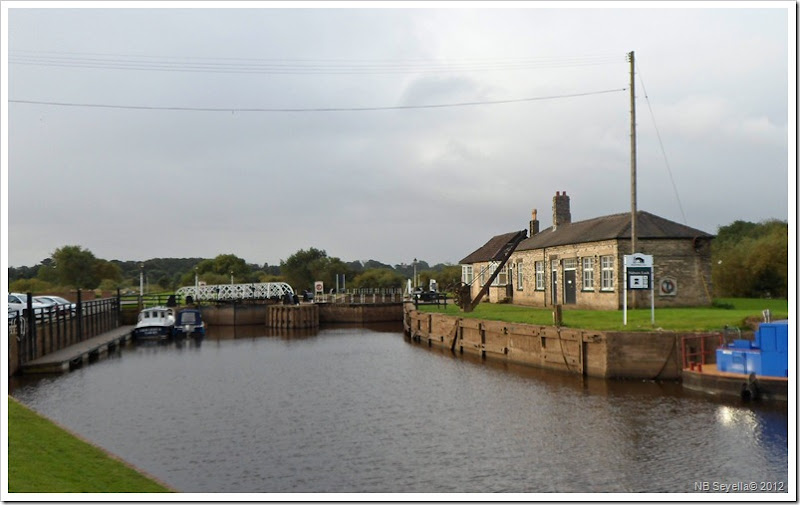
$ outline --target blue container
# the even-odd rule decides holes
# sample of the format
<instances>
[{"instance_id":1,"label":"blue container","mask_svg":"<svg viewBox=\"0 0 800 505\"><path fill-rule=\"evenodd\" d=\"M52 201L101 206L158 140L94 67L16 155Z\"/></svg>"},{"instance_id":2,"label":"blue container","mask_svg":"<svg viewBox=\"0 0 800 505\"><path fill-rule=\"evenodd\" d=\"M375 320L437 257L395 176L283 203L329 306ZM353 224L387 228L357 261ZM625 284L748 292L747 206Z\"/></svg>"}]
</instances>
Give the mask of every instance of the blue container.
<instances>
[{"instance_id":1,"label":"blue container","mask_svg":"<svg viewBox=\"0 0 800 505\"><path fill-rule=\"evenodd\" d=\"M761 361L759 365L758 370L754 370L757 375L773 376L780 377L788 377L788 321L779 321L770 323L761 323L756 334L755 343L761 350Z\"/></svg>"},{"instance_id":2,"label":"blue container","mask_svg":"<svg viewBox=\"0 0 800 505\"><path fill-rule=\"evenodd\" d=\"M745 353L745 373L749 375L750 373L754 373L757 375L763 375L762 370L762 353L756 351Z\"/></svg>"},{"instance_id":3,"label":"blue container","mask_svg":"<svg viewBox=\"0 0 800 505\"><path fill-rule=\"evenodd\" d=\"M718 371L726 372L730 371L733 351L724 348L720 348L716 350L716 363Z\"/></svg>"},{"instance_id":4,"label":"blue container","mask_svg":"<svg viewBox=\"0 0 800 505\"><path fill-rule=\"evenodd\" d=\"M741 373L746 373L747 368L747 360L746 356L747 352L728 348L728 349L722 348L724 349L717 349L717 369L722 372Z\"/></svg>"},{"instance_id":5,"label":"blue container","mask_svg":"<svg viewBox=\"0 0 800 505\"><path fill-rule=\"evenodd\" d=\"M754 373L761 376L788 377L788 321L780 321L771 323L764 323L760 325L753 341L740 339L735 340L730 344L721 348L716 351L718 371L747 374Z\"/></svg>"}]
</instances>

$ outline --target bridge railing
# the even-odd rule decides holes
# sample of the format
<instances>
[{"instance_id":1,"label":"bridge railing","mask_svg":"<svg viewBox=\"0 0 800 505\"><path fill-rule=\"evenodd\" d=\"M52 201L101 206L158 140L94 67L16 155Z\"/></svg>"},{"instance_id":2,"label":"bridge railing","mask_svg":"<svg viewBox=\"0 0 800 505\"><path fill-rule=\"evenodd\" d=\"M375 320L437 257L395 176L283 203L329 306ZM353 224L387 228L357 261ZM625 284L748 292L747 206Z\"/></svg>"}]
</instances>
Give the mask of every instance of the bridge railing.
<instances>
[{"instance_id":1,"label":"bridge railing","mask_svg":"<svg viewBox=\"0 0 800 505\"><path fill-rule=\"evenodd\" d=\"M220 301L281 299L287 295L294 296L294 292L289 284L280 282L264 283L229 284L211 285L189 286L179 288L175 293L176 298L189 299L190 296L193 301Z\"/></svg>"}]
</instances>

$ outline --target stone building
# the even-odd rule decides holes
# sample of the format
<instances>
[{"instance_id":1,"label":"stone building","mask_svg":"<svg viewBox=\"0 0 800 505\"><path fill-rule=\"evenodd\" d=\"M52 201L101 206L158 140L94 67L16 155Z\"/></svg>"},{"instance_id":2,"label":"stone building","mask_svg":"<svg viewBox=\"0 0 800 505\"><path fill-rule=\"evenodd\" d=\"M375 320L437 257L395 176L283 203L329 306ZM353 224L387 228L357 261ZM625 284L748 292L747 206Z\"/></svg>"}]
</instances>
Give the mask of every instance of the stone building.
<instances>
[{"instance_id":1,"label":"stone building","mask_svg":"<svg viewBox=\"0 0 800 505\"><path fill-rule=\"evenodd\" d=\"M571 217L570 200L566 193L557 192L553 200L553 226L540 231L537 210L533 211L528 230L529 237L521 242L489 290L488 302L508 301L515 304L542 307L560 305L582 308L617 310L622 308L624 292L624 255L631 255L631 213L622 213L573 222ZM711 247L712 235L643 211L637 211L637 253L653 256L653 287L656 307L707 306L711 304ZM462 281L472 284L473 297L483 285L482 278L487 280L498 263L493 256L512 233L494 236L489 242L462 260ZM650 305L650 291L639 291L635 301L629 290L629 304Z\"/></svg>"}]
</instances>

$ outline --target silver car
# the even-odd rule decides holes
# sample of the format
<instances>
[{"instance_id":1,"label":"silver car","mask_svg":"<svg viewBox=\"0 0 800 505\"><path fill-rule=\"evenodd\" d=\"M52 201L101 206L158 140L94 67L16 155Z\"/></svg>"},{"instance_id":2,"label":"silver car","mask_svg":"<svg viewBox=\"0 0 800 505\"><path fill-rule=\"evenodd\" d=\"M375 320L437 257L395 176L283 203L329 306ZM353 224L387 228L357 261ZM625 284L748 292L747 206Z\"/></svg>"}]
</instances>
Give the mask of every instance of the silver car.
<instances>
[{"instance_id":1,"label":"silver car","mask_svg":"<svg viewBox=\"0 0 800 505\"><path fill-rule=\"evenodd\" d=\"M9 293L8 298L9 315L11 316L12 311L16 312L20 314L27 309L28 298L26 294L18 293ZM32 302L32 308L35 314L39 317L46 311L47 306L34 300Z\"/></svg>"},{"instance_id":2,"label":"silver car","mask_svg":"<svg viewBox=\"0 0 800 505\"><path fill-rule=\"evenodd\" d=\"M33 300L46 306L48 311L55 311L59 315L67 315L69 314L74 315L76 311L76 304L69 301L62 297L50 295L43 295L41 296L34 296Z\"/></svg>"}]
</instances>

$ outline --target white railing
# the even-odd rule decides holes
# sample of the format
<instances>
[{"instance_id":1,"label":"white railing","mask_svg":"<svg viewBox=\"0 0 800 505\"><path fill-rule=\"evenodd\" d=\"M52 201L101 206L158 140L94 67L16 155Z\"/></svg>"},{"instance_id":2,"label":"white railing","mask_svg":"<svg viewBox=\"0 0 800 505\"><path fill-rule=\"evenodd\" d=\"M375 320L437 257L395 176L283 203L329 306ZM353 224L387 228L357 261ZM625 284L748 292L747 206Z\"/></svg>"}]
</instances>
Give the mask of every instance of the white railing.
<instances>
[{"instance_id":1,"label":"white railing","mask_svg":"<svg viewBox=\"0 0 800 505\"><path fill-rule=\"evenodd\" d=\"M404 301L404 293L387 294L383 293L364 294L352 293L341 293L339 294L317 294L314 297L314 302L319 303L359 304L372 303L395 303Z\"/></svg>"},{"instance_id":2,"label":"white railing","mask_svg":"<svg viewBox=\"0 0 800 505\"><path fill-rule=\"evenodd\" d=\"M195 301L206 300L240 300L261 299L282 298L286 295L293 295L294 291L289 284L281 282L265 283L231 284L193 286L181 287L175 292L176 296L186 297L191 296Z\"/></svg>"}]
</instances>

